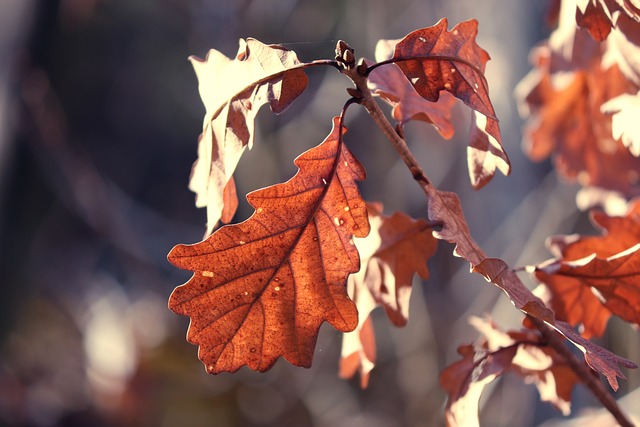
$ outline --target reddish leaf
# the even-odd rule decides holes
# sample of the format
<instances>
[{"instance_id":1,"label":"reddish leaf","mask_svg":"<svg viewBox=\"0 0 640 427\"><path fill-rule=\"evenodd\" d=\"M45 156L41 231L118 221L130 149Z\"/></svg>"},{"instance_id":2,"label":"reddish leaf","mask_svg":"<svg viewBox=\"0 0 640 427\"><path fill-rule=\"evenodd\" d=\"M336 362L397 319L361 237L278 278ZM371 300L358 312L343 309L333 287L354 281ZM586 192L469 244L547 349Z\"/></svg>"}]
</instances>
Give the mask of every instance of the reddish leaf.
<instances>
[{"instance_id":1,"label":"reddish leaf","mask_svg":"<svg viewBox=\"0 0 640 427\"><path fill-rule=\"evenodd\" d=\"M419 95L432 102L438 101L441 91L448 91L476 111L472 124L473 128L469 146L469 171L472 184L477 190L489 182L497 169L506 175L510 173L510 162L502 146L498 122L489 97L486 81L483 74L489 55L474 42L477 34L477 21L471 20L456 25L451 31L447 31L447 20L443 19L433 26L412 32L397 43L392 58L411 83Z\"/></svg>"},{"instance_id":2,"label":"reddish leaf","mask_svg":"<svg viewBox=\"0 0 640 427\"><path fill-rule=\"evenodd\" d=\"M305 90L308 80L294 52L275 45L267 45L250 38L245 41L241 39L238 53L233 60L215 50L211 49L204 60L193 56L189 58L192 63L199 81L200 94L206 108L202 134L199 140L198 157L193 167L189 188L196 193L196 207L207 207L207 236L212 231L225 209L225 218L231 218L236 210L232 207L237 204L237 198L232 194L223 195L224 190L233 173L245 147L252 148L254 119L262 105L269 103L271 110L277 114L282 112Z\"/></svg>"},{"instance_id":3,"label":"reddish leaf","mask_svg":"<svg viewBox=\"0 0 640 427\"><path fill-rule=\"evenodd\" d=\"M640 323L640 266L637 248L640 237L640 201L632 204L627 214L622 217L610 217L601 212L592 212L592 221L604 231L605 235L601 237L588 237L568 236L551 238L547 245L558 259L552 262L543 263L535 268L535 277L549 288L550 300L557 317L575 325L581 325L584 329L583 335L588 338L594 336L601 336L612 313L631 323Z\"/></svg>"},{"instance_id":4,"label":"reddish leaf","mask_svg":"<svg viewBox=\"0 0 640 427\"><path fill-rule=\"evenodd\" d=\"M600 47L604 47L604 51L602 55L603 68L616 64L624 76L635 84L637 88L640 84L640 28L637 15L635 18L631 18L624 14L619 14L616 22L616 26L607 39Z\"/></svg>"},{"instance_id":5,"label":"reddish leaf","mask_svg":"<svg viewBox=\"0 0 640 427\"><path fill-rule=\"evenodd\" d=\"M489 281L495 284L505 292L517 308L541 320L553 323L553 314L540 299L534 296L524 285L504 261L488 257L472 238L457 195L450 192L442 192L429 185L428 189L429 201L428 215L431 220L442 223L442 229L434 232L435 237L455 243L454 254L467 260L471 265L471 270L482 275Z\"/></svg>"},{"instance_id":6,"label":"reddish leaf","mask_svg":"<svg viewBox=\"0 0 640 427\"><path fill-rule=\"evenodd\" d=\"M220 219L223 223L227 224L231 222L236 211L238 206L238 201L235 183L235 181L232 176L225 186L223 192L223 201L224 205L222 210Z\"/></svg>"},{"instance_id":7,"label":"reddish leaf","mask_svg":"<svg viewBox=\"0 0 640 427\"><path fill-rule=\"evenodd\" d=\"M434 125L443 138L450 139L454 133L454 127L450 120L452 107L455 102L455 98L446 92L440 94L440 98L435 102L429 101L418 94L400 68L394 64L375 68L369 75L369 82L372 92L393 106L392 114L394 118L401 126L411 120L420 120ZM376 60L380 62L391 58L397 40L379 40L376 46Z\"/></svg>"},{"instance_id":8,"label":"reddish leaf","mask_svg":"<svg viewBox=\"0 0 640 427\"><path fill-rule=\"evenodd\" d=\"M535 161L543 160L552 154L556 168L562 177L571 181L577 180L581 185L620 192L628 198L640 194L640 188L637 184L637 172L640 168L640 159L633 157L628 150L612 133L611 116L605 113L606 102L624 94L638 92L638 86L630 78L636 73L628 69L630 60L614 54L618 49L608 49L619 39L610 36L605 46L598 45L584 30L576 30L574 18L565 16L557 30L552 35L549 42L533 51L533 57L536 68L518 85L516 92L520 100L521 113L528 117L524 141L525 151ZM630 54L631 59L638 56Z\"/></svg>"},{"instance_id":9,"label":"reddish leaf","mask_svg":"<svg viewBox=\"0 0 640 427\"><path fill-rule=\"evenodd\" d=\"M529 315L545 322L575 344L584 352L586 361L592 368L606 376L611 386L616 391L618 387L617 377L625 378L617 365L633 368L638 367L632 362L618 356L604 349L585 339L575 332L569 324L555 319L554 314L546 305L527 288L503 260L487 257L471 236L456 193L442 192L429 185L426 189L428 193L429 201L428 215L431 220L442 223L442 230L433 233L437 238L445 240L455 244L454 255L462 257L470 262L472 271L481 274L488 280L503 290L517 308Z\"/></svg>"},{"instance_id":10,"label":"reddish leaf","mask_svg":"<svg viewBox=\"0 0 640 427\"><path fill-rule=\"evenodd\" d=\"M448 394L448 399L445 411L446 422L448 427L479 426L478 414L480 397L485 386L506 372L518 348L514 346L499 349L493 352L478 350L472 345L458 347L458 353L463 356L463 359L448 366L442 373L440 377L440 383Z\"/></svg>"},{"instance_id":11,"label":"reddish leaf","mask_svg":"<svg viewBox=\"0 0 640 427\"><path fill-rule=\"evenodd\" d=\"M473 345L460 347L459 352L464 358L446 368L441 375L441 383L449 395L445 414L448 426L457 426L478 425L478 405L481 394L485 386L496 378L508 372L512 372L523 378L525 382L535 384L543 400L548 401L566 415L570 412L571 393L574 385L580 381L561 356L556 353L551 347L547 347L540 334L533 330L513 331L506 333L501 331L490 321L472 317L469 322L484 336Z\"/></svg>"},{"instance_id":12,"label":"reddish leaf","mask_svg":"<svg viewBox=\"0 0 640 427\"><path fill-rule=\"evenodd\" d=\"M573 330L570 324L556 319L555 324L551 326L575 344L584 354L585 361L591 368L605 376L611 388L615 391L619 389L617 378L627 379L620 370L619 365L631 369L635 369L639 366L633 362L627 359L621 357L599 346L584 338Z\"/></svg>"},{"instance_id":13,"label":"reddish leaf","mask_svg":"<svg viewBox=\"0 0 640 427\"><path fill-rule=\"evenodd\" d=\"M270 368L281 355L295 365L310 366L319 327L325 319L340 331L351 331L358 325L356 305L348 298L345 287L348 274L359 270L359 256L351 241L352 236L363 237L370 231L365 204L359 193L355 181L365 179L365 170L343 144L339 128L340 118L334 118L334 129L322 144L299 156L295 162L300 170L290 181L253 192L246 197L256 211L249 219L239 224L222 227L205 241L194 245L177 245L169 255L169 260L178 267L195 271L193 277L185 284L176 288L170 298L169 306L175 313L191 316L191 322L187 337L189 341L200 346L198 355L210 373L234 372L244 364L255 370L264 371Z\"/></svg>"},{"instance_id":14,"label":"reddish leaf","mask_svg":"<svg viewBox=\"0 0 640 427\"><path fill-rule=\"evenodd\" d=\"M588 30L594 40L601 41L605 40L613 28L617 25L617 21L621 12L635 21L640 21L640 9L634 6L630 0L578 0L576 3L576 9L575 16L577 25Z\"/></svg>"},{"instance_id":15,"label":"reddish leaf","mask_svg":"<svg viewBox=\"0 0 640 427\"><path fill-rule=\"evenodd\" d=\"M340 377L351 378L359 369L363 388L367 385L369 372L375 364L375 341L369 315L378 305L383 307L392 323L397 326L404 326L408 319L408 308L413 275L417 273L424 279L428 279L429 273L426 263L436 250L436 241L432 234L431 229L424 220L414 220L402 213L398 212L391 216L384 216L380 205L368 204L371 233L364 239L353 239L362 259L360 271L349 276L348 283L349 294L358 307L359 325L355 330L344 335L343 341Z\"/></svg>"},{"instance_id":16,"label":"reddish leaf","mask_svg":"<svg viewBox=\"0 0 640 427\"><path fill-rule=\"evenodd\" d=\"M558 319L562 319L575 326L579 326L580 333L587 339L601 336L605 333L606 326L611 315L610 311L606 309L590 289L578 280L574 280L560 276L549 275L543 271L535 271L535 278L546 285L546 291L543 296L549 303ZM537 267L543 268L543 265Z\"/></svg>"},{"instance_id":17,"label":"reddish leaf","mask_svg":"<svg viewBox=\"0 0 640 427\"><path fill-rule=\"evenodd\" d=\"M549 286L561 289L565 286L570 287L581 287L595 292L595 297L614 314L631 323L640 324L640 242L627 250L607 258L599 258L594 254L579 260L569 261L560 261L541 267L537 269L536 277L544 283L550 282ZM607 320L609 315L601 314Z\"/></svg>"},{"instance_id":18,"label":"reddish leaf","mask_svg":"<svg viewBox=\"0 0 640 427\"><path fill-rule=\"evenodd\" d=\"M489 54L475 43L477 32L477 21L471 20L456 25L451 31L447 31L448 21L443 18L434 26L414 31L406 36L396 44L393 58L419 94L429 101L436 102L441 91L449 91L472 108L489 117L496 119L495 112L491 103L483 74L486 63L489 59Z\"/></svg>"},{"instance_id":19,"label":"reddish leaf","mask_svg":"<svg viewBox=\"0 0 640 427\"><path fill-rule=\"evenodd\" d=\"M621 192L629 197L640 194L640 190L636 184L636 171L640 169L640 160L632 156L624 145L612 137L611 118L601 112L601 107L604 102L621 94L629 84L621 75L618 69L615 65L605 72L597 68L587 72L580 71L575 73L570 82L562 90L555 89L551 78L544 74L527 96L526 101L534 110L525 133L525 149L533 160L541 160L553 153L556 168L563 177L569 180L578 180L582 186L594 186Z\"/></svg>"},{"instance_id":20,"label":"reddish leaf","mask_svg":"<svg viewBox=\"0 0 640 427\"><path fill-rule=\"evenodd\" d=\"M606 39L614 25L612 22L610 14L608 14L608 10L603 9L604 4L596 0L589 0L581 2L586 4L583 10L580 9L580 4L576 9L576 21L577 25L588 30L592 37L597 41L602 41Z\"/></svg>"}]
</instances>

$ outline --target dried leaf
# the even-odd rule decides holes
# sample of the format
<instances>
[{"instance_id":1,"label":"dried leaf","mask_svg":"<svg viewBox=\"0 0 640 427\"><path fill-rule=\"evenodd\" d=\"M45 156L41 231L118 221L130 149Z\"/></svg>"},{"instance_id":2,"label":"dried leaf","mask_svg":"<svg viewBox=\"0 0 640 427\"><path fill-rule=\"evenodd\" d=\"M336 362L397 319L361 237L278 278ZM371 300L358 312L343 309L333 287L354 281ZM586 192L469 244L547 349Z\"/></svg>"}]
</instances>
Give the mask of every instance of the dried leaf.
<instances>
[{"instance_id":1,"label":"dried leaf","mask_svg":"<svg viewBox=\"0 0 640 427\"><path fill-rule=\"evenodd\" d=\"M594 39L595 40L600 42L605 40L614 26L611 15L605 5L597 0L583 0L578 3L576 11L576 22L579 27L586 28ZM582 9L580 4L580 3L582 3Z\"/></svg>"},{"instance_id":2,"label":"dried leaf","mask_svg":"<svg viewBox=\"0 0 640 427\"><path fill-rule=\"evenodd\" d=\"M398 42L395 47L393 58L419 94L428 100L434 102L438 100L441 91L448 91L474 109L489 117L496 119L495 112L491 103L483 74L486 63L489 59L489 54L475 43L477 32L477 21L471 20L457 24L451 31L447 31L448 21L443 18L434 26L413 31Z\"/></svg>"},{"instance_id":3,"label":"dried leaf","mask_svg":"<svg viewBox=\"0 0 640 427\"><path fill-rule=\"evenodd\" d=\"M445 411L446 423L448 427L474 427L479 426L478 414L480 397L485 386L506 372L517 350L515 346L503 348L493 352L478 350L472 345L458 347L458 353L464 358L448 366L442 373L440 379L441 386L448 392L448 399Z\"/></svg>"},{"instance_id":4,"label":"dried leaf","mask_svg":"<svg viewBox=\"0 0 640 427\"><path fill-rule=\"evenodd\" d=\"M602 60L603 68L607 68L615 64L626 78L634 83L636 87L640 86L640 26L637 20L623 14L618 16L616 26L611 32L605 43L601 43L605 50L602 54Z\"/></svg>"},{"instance_id":5,"label":"dried leaf","mask_svg":"<svg viewBox=\"0 0 640 427\"><path fill-rule=\"evenodd\" d=\"M615 139L621 140L623 145L628 149L633 156L640 157L640 129L637 125L637 117L640 117L640 91L634 95L625 94L615 97L606 102L601 105L601 111L606 114L612 114L612 134Z\"/></svg>"},{"instance_id":6,"label":"dried leaf","mask_svg":"<svg viewBox=\"0 0 640 427\"><path fill-rule=\"evenodd\" d=\"M497 328L491 321L473 317L470 322L475 328L483 334L487 341L487 347L492 350L509 345L518 344L518 351L512 362L511 370L523 378L525 382L535 384L543 400L549 402L565 415L570 413L571 392L575 384L581 381L565 361L564 357L556 352L553 348L546 345L546 341L537 331L526 329L515 331L504 332Z\"/></svg>"},{"instance_id":7,"label":"dried leaf","mask_svg":"<svg viewBox=\"0 0 640 427\"><path fill-rule=\"evenodd\" d=\"M549 75L543 74L524 100L533 111L525 132L525 151L535 161L541 160L553 153L555 167L566 180L578 180L582 186L593 186L620 192L629 197L640 194L636 181L637 172L640 168L640 160L632 156L624 145L612 137L611 118L601 112L601 107L604 102L621 94L629 84L621 75L618 69L615 65L606 71L595 68L588 72L580 71L565 77L572 80L562 89L555 88Z\"/></svg>"},{"instance_id":8,"label":"dried leaf","mask_svg":"<svg viewBox=\"0 0 640 427\"><path fill-rule=\"evenodd\" d=\"M533 270L537 279L545 284L548 288L550 302L558 318L584 329L583 334L587 338L601 336L612 313L629 322L640 323L640 267L638 251L638 242L640 242L640 202L632 203L626 216L610 217L601 212L592 212L593 223L604 231L604 237L557 236L549 240L547 244L557 259L536 266Z\"/></svg>"},{"instance_id":9,"label":"dried leaf","mask_svg":"<svg viewBox=\"0 0 640 427\"><path fill-rule=\"evenodd\" d=\"M537 331L529 330L502 332L489 320L472 317L469 322L483 335L474 345L464 346L457 351L465 357L446 368L441 375L441 383L449 395L445 413L448 426L456 426L479 425L478 416L478 405L481 394L485 386L498 377L508 372L512 372L523 378L526 383L536 384L542 400L549 402L566 415L570 412L571 393L574 385L580 381L561 356L556 353L553 348L546 346L545 341Z\"/></svg>"},{"instance_id":10,"label":"dried leaf","mask_svg":"<svg viewBox=\"0 0 640 427\"><path fill-rule=\"evenodd\" d=\"M200 94L206 108L202 134L199 140L198 157L193 167L189 188L196 193L196 207L207 207L207 230L205 236L209 235L221 217L225 208L225 218L231 218L236 210L226 205L238 204L234 194L223 195L225 189L246 146L251 148L253 141L254 120L258 111L267 102L275 114L281 113L305 90L308 80L294 52L275 45L267 45L250 38L245 41L241 39L238 53L233 60L212 48L204 60L193 56L189 58L198 77Z\"/></svg>"},{"instance_id":11,"label":"dried leaf","mask_svg":"<svg viewBox=\"0 0 640 427\"><path fill-rule=\"evenodd\" d=\"M557 170L562 177L570 181L578 181L582 186L599 188L618 192L629 198L640 194L637 172L640 168L640 159L633 157L628 150L612 133L611 116L604 113L603 108L604 103L621 95L637 93L639 88L632 78L638 71L631 70L633 58L637 55L616 55L620 32L617 28L604 45L597 44L586 31L576 29L575 16L566 16L572 7L563 4L563 11L558 29L551 36L549 42L535 49L532 56L535 67L519 84L516 90L522 115L528 117L523 144L526 152L536 162L552 155Z\"/></svg>"},{"instance_id":12,"label":"dried leaf","mask_svg":"<svg viewBox=\"0 0 640 427\"><path fill-rule=\"evenodd\" d=\"M225 186L223 190L223 201L224 205L222 210L221 215L220 221L227 224L231 222L236 211L238 206L238 201L234 177L231 177Z\"/></svg>"},{"instance_id":13,"label":"dried leaf","mask_svg":"<svg viewBox=\"0 0 640 427\"><path fill-rule=\"evenodd\" d=\"M415 272L423 279L427 279L429 275L426 262L436 251L436 241L432 234L431 229L424 220L415 220L398 211L391 216L384 216L380 204L368 204L369 220L372 229L367 237L360 239L353 239L361 257L361 267L358 273L350 275L348 281L348 292L358 309L359 317L359 325L355 330L344 335L343 341L340 377L351 378L359 370L363 389L367 385L369 373L375 363L375 340L370 322L370 312L378 306L382 306L393 324L397 326L403 326L407 323L412 281Z\"/></svg>"},{"instance_id":14,"label":"dried leaf","mask_svg":"<svg viewBox=\"0 0 640 427\"><path fill-rule=\"evenodd\" d=\"M239 224L222 227L206 240L194 245L177 245L169 255L169 260L178 267L195 271L193 277L185 284L176 288L170 298L169 306L176 313L192 317L187 339L199 346L199 356L209 373L232 372L245 365L255 370L264 371L270 368L280 355L298 366L310 366L319 327L325 319L340 331L351 331L358 325L356 305L346 296L346 277L359 269L359 255L351 240L352 236L365 237L370 230L365 205L354 182L365 178L365 170L343 144L339 124L341 119L335 117L332 132L323 143L298 157L295 162L300 170L290 181L250 193L246 198L256 210L249 219Z\"/></svg>"},{"instance_id":15,"label":"dried leaf","mask_svg":"<svg viewBox=\"0 0 640 427\"><path fill-rule=\"evenodd\" d=\"M447 93L441 93L439 99L435 102L429 101L418 94L400 68L395 63L373 69L369 76L368 83L373 93L383 99L393 107L392 117L402 125L411 120L420 120L434 125L443 138L450 139L454 133L454 127L450 120L451 116L451 109L455 102L455 98ZM379 40L376 46L375 59L380 62L392 58L393 50L398 40Z\"/></svg>"},{"instance_id":16,"label":"dried leaf","mask_svg":"<svg viewBox=\"0 0 640 427\"><path fill-rule=\"evenodd\" d=\"M536 278L554 288L561 290L565 288L580 288L591 291L596 299L606 307L612 313L631 323L640 324L640 242L629 249L607 258L598 258L595 253L590 256L577 260L570 261L562 260L536 269ZM610 314L598 311L604 319L603 324L609 319ZM603 330L591 331L595 335L603 332ZM556 298L563 298L560 293ZM563 307L568 303L563 301ZM575 315L569 313L569 318Z\"/></svg>"},{"instance_id":17,"label":"dried leaf","mask_svg":"<svg viewBox=\"0 0 640 427\"><path fill-rule=\"evenodd\" d=\"M456 193L442 192L429 185L427 188L429 199L428 215L431 220L442 223L442 230L433 233L437 238L445 240L455 244L454 255L462 257L470 262L472 271L481 274L489 281L493 283L505 292L516 308L533 317L543 321L574 343L585 355L585 359L591 367L605 376L614 390L618 388L617 377L625 378L617 365L633 368L638 367L634 363L610 352L585 339L575 332L568 323L556 319L553 312L544 303L527 288L503 260L487 257L471 236Z\"/></svg>"},{"instance_id":18,"label":"dried leaf","mask_svg":"<svg viewBox=\"0 0 640 427\"><path fill-rule=\"evenodd\" d=\"M487 84L483 74L489 55L474 42L477 34L477 21L469 20L456 25L451 31L447 31L448 20L442 18L436 25L415 31L406 36L396 44L393 59L420 96L431 102L438 101L441 91L447 91L475 110L469 147L469 171L472 184L477 190L488 183L498 169L507 176L510 171L510 162L502 146L498 122L489 97Z\"/></svg>"},{"instance_id":19,"label":"dried leaf","mask_svg":"<svg viewBox=\"0 0 640 427\"><path fill-rule=\"evenodd\" d=\"M576 23L581 27L587 29L596 42L605 40L611 31L616 26L621 12L636 22L640 21L640 10L628 0L576 0Z\"/></svg>"},{"instance_id":20,"label":"dried leaf","mask_svg":"<svg viewBox=\"0 0 640 427\"><path fill-rule=\"evenodd\" d=\"M610 311L604 307L589 287L585 287L580 281L567 279L560 276L556 277L548 274L543 271L535 272L536 279L546 285L544 290L536 289L535 293L542 296L553 309L556 317L578 327L581 335L588 339L602 336L606 330L606 326L611 315ZM544 264L538 267L543 268Z\"/></svg>"}]
</instances>

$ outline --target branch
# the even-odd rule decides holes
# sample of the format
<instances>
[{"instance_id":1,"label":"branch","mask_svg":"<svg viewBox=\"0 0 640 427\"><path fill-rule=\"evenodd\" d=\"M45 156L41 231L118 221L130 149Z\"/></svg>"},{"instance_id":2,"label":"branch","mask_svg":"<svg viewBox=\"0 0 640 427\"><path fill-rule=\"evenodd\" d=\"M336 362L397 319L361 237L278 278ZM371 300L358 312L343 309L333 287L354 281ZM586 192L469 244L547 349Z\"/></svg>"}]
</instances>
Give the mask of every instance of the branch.
<instances>
[{"instance_id":1,"label":"branch","mask_svg":"<svg viewBox=\"0 0 640 427\"><path fill-rule=\"evenodd\" d=\"M365 62L356 67L352 66L343 68L341 72L346 75L354 82L356 89L349 91L369 113L378 127L389 140L409 169L412 175L426 194L428 200L432 199L436 194L437 189L430 182L417 160L413 155L403 137L393 128L375 100L367 84L367 68ZM602 404L615 418L623 427L634 426L599 380L594 377L588 367L576 358L567 347L564 341L545 324L542 320L529 316L539 331L548 339L549 345L565 358L568 364L576 374ZM478 265L486 256L477 243L469 236L468 244L474 255L480 262L472 263Z\"/></svg>"}]
</instances>

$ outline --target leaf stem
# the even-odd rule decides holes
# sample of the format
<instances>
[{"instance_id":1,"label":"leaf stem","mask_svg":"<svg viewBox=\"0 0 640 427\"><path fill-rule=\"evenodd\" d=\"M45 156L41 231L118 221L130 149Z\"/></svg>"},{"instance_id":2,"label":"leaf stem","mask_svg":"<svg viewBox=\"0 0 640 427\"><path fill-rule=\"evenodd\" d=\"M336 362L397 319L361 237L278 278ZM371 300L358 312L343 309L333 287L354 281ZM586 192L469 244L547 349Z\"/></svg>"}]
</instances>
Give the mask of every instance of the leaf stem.
<instances>
[{"instance_id":1,"label":"leaf stem","mask_svg":"<svg viewBox=\"0 0 640 427\"><path fill-rule=\"evenodd\" d=\"M592 371L586 364L581 362L570 350L562 337L542 321L531 316L528 316L533 323L552 347L562 356L570 367L601 403L614 417L619 424L624 427L633 427L634 425L627 417L608 391L598 377L594 376Z\"/></svg>"},{"instance_id":2,"label":"leaf stem","mask_svg":"<svg viewBox=\"0 0 640 427\"><path fill-rule=\"evenodd\" d=\"M436 189L429 180L417 160L413 155L404 139L389 122L377 103L367 85L367 74L379 63L362 71L364 67L357 67L341 69L341 73L347 75L356 86L356 90L349 91L369 113L378 127L396 150L409 169L413 177L421 187L429 200ZM633 427L634 425L627 417L617 403L604 387L602 383L592 373L590 369L573 355L566 345L565 341L541 320L529 316L536 327L548 341L549 345L555 349L567 362L570 367L595 396L623 427Z\"/></svg>"}]
</instances>

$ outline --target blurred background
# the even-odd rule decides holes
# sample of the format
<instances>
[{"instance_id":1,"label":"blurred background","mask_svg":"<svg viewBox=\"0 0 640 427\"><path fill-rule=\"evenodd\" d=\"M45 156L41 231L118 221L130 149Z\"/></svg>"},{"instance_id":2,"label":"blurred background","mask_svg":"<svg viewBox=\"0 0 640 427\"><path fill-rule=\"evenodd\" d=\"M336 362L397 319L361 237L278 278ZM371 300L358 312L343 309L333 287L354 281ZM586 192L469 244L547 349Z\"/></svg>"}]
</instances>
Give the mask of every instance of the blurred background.
<instances>
[{"instance_id":1,"label":"blurred background","mask_svg":"<svg viewBox=\"0 0 640 427\"><path fill-rule=\"evenodd\" d=\"M513 169L511 177L498 176L481 192L471 190L466 169L466 145L469 110L459 105L456 137L447 142L424 123L410 123L405 130L413 150L438 188L459 192L474 236L491 256L504 258L512 267L539 262L549 257L543 243L553 233L593 232L585 214L575 210L575 187L558 182L548 163L533 164L520 153L521 125L513 96L514 85L529 71L528 50L549 34L544 19L547 2L400 0L229 0L3 0L0 4L0 366L0 426L442 426L445 395L438 384L439 371L457 359L456 348L477 338L466 318L488 312L503 328L520 328L521 316L498 290L468 271L468 264L451 256L452 246L441 242L436 256L430 262L431 278L414 286L408 327L393 329L380 311L374 314L379 359L366 390L360 390L358 378L347 381L337 378L341 334L326 325L322 327L312 369L295 368L280 360L269 373L259 374L244 369L235 374L207 375L196 356L196 348L184 341L188 321L166 309L169 293L191 275L174 268L165 259L174 244L200 241L205 229L205 210L197 209L187 185L204 113L189 55L204 57L211 47L233 57L240 38L249 36L295 50L303 61L333 57L336 40L345 39L360 56L372 57L379 38L398 38L447 16L451 25L473 17L479 20L478 43L492 55L486 73ZM254 149L244 154L235 177L239 194L288 179L295 171L292 159L323 140L347 97L349 82L334 69L311 69L309 89L281 116L260 112ZM426 215L424 196L388 143L374 131L371 119L354 106L347 115L347 143L369 172L361 188L366 199L384 202L386 214L400 209L418 218ZM491 426L536 425L562 416L548 404L539 404L536 389L509 375L487 389L482 401L481 424ZM615 319L602 343L625 357L640 361L638 334ZM574 412L599 404L580 386L575 391ZM622 383L617 398L640 385L640 376L630 371L629 381ZM235 221L246 219L251 213L243 197Z\"/></svg>"}]
</instances>

